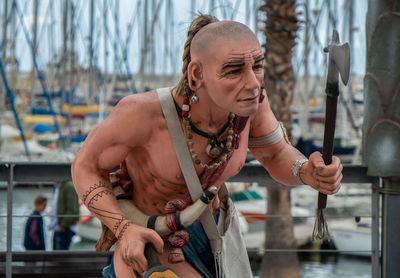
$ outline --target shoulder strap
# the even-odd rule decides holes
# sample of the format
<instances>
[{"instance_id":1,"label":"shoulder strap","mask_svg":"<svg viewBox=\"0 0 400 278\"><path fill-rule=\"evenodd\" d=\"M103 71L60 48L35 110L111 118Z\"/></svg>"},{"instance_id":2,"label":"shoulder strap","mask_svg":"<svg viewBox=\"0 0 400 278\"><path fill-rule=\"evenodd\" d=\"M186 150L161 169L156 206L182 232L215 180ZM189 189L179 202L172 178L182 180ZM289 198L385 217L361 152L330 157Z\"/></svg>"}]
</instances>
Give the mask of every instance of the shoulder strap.
<instances>
[{"instance_id":1,"label":"shoulder strap","mask_svg":"<svg viewBox=\"0 0 400 278\"><path fill-rule=\"evenodd\" d=\"M198 199L202 195L203 191L198 177L196 172L189 152L175 107L171 92L169 88L162 88L157 90L158 95L164 116L166 120L168 128L180 166L191 196L194 201ZM200 218L201 222L210 241L220 241L221 237L220 236L214 219L209 209L206 209ZM211 246L221 246L219 247L213 247L218 249L222 248L222 244L211 244ZM216 252L221 250L212 250Z\"/></svg>"},{"instance_id":2,"label":"shoulder strap","mask_svg":"<svg viewBox=\"0 0 400 278\"><path fill-rule=\"evenodd\" d=\"M175 107L173 100L172 95L169 88L162 88L157 90L164 116L166 120L168 128L175 150L183 175L188 187L191 196L193 200L197 200L202 195L203 191L192 161L188 148L186 147L186 143L177 113Z\"/></svg>"}]
</instances>

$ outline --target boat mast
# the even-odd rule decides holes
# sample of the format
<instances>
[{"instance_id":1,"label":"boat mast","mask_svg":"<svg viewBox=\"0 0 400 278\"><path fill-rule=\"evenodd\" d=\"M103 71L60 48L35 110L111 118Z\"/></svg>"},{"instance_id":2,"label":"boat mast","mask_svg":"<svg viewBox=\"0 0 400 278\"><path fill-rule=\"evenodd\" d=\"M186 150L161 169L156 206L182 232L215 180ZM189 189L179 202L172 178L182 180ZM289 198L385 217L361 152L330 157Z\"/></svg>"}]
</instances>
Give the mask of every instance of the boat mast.
<instances>
[{"instance_id":1,"label":"boat mast","mask_svg":"<svg viewBox=\"0 0 400 278\"><path fill-rule=\"evenodd\" d=\"M246 0L248 1L245 1L245 22L246 26L250 26L250 0Z\"/></svg>"},{"instance_id":2,"label":"boat mast","mask_svg":"<svg viewBox=\"0 0 400 278\"><path fill-rule=\"evenodd\" d=\"M259 30L258 25L258 18L259 10L260 4L259 6L258 0L252 0L254 1L253 4L254 21L254 32L257 36Z\"/></svg>"},{"instance_id":3,"label":"boat mast","mask_svg":"<svg viewBox=\"0 0 400 278\"><path fill-rule=\"evenodd\" d=\"M104 66L103 73L103 85L100 89L99 96L99 105L98 122L100 123L104 118L104 112L105 98L107 90L107 79L108 57L107 38L106 34L107 26L107 17L108 13L107 4L107 0L103 0L103 42L104 46L103 51Z\"/></svg>"},{"instance_id":4,"label":"boat mast","mask_svg":"<svg viewBox=\"0 0 400 278\"><path fill-rule=\"evenodd\" d=\"M215 0L210 0L209 3L209 14L214 14L212 15L216 16L216 12L214 12L215 2Z\"/></svg>"},{"instance_id":5,"label":"boat mast","mask_svg":"<svg viewBox=\"0 0 400 278\"><path fill-rule=\"evenodd\" d=\"M66 99L65 78L67 71L66 66L67 54L68 30L67 32L68 16L68 4L69 0L64 0L64 5L62 9L63 18L62 23L63 23L62 28L63 40L62 45L63 45L62 49L61 60L62 75L60 77L60 86L62 97L62 103L67 103Z\"/></svg>"},{"instance_id":6,"label":"boat mast","mask_svg":"<svg viewBox=\"0 0 400 278\"><path fill-rule=\"evenodd\" d=\"M114 11L114 35L113 48L114 52L113 71L113 80L112 85L113 83L113 88L116 88L117 86L117 80L119 61L118 54L118 50L117 39L118 41L117 35L119 31L118 29L119 25L119 1L115 1Z\"/></svg>"},{"instance_id":7,"label":"boat mast","mask_svg":"<svg viewBox=\"0 0 400 278\"><path fill-rule=\"evenodd\" d=\"M108 68L108 51L107 36L106 32L107 28L107 21L108 11L107 4L107 0L104 0L103 3L103 34L104 52L104 76L106 77L107 72Z\"/></svg>"},{"instance_id":8,"label":"boat mast","mask_svg":"<svg viewBox=\"0 0 400 278\"><path fill-rule=\"evenodd\" d=\"M15 55L16 51L15 52L16 47L17 27L16 21L17 17L16 12L16 6L15 2L12 2L11 11L12 15L11 16L11 32L12 38L10 46L10 55L9 53L10 58L12 71L11 82L11 90L15 90L17 80L18 70L18 63L17 59Z\"/></svg>"},{"instance_id":9,"label":"boat mast","mask_svg":"<svg viewBox=\"0 0 400 278\"><path fill-rule=\"evenodd\" d=\"M353 39L353 30L354 32L353 19L354 11L353 9L354 5L354 1L352 0L348 0L348 9L349 7L348 16L349 14L348 19L349 20L348 27L350 29L348 29L350 49L350 53L352 53ZM349 61L352 63L353 61L354 60ZM351 64L350 69L352 68L352 65Z\"/></svg>"},{"instance_id":10,"label":"boat mast","mask_svg":"<svg viewBox=\"0 0 400 278\"><path fill-rule=\"evenodd\" d=\"M49 87L50 91L55 91L55 84L56 68L53 63L51 63L54 57L54 28L55 24L54 15L54 2L50 0L49 5L49 19L50 23L47 27L48 29L47 33L48 53L49 64L51 65L49 73L50 73L50 77L52 81L52 82L49 83Z\"/></svg>"},{"instance_id":11,"label":"boat mast","mask_svg":"<svg viewBox=\"0 0 400 278\"><path fill-rule=\"evenodd\" d=\"M8 8L8 1L10 0L4 0L4 4L3 19L3 25L2 44L2 49L1 58L4 63L6 56L7 37L7 26Z\"/></svg>"},{"instance_id":12,"label":"boat mast","mask_svg":"<svg viewBox=\"0 0 400 278\"><path fill-rule=\"evenodd\" d=\"M4 4L3 19L3 27L2 42L1 59L5 66L6 55L7 43L7 28L8 6L8 0L4 0ZM2 86L0 89L0 111L5 111L5 91Z\"/></svg>"},{"instance_id":13,"label":"boat mast","mask_svg":"<svg viewBox=\"0 0 400 278\"><path fill-rule=\"evenodd\" d=\"M150 58L150 74L154 74L155 72L155 55L154 38L154 33L155 33L152 29L152 31L150 34L150 42L151 54L149 58ZM156 7L155 0L152 0L151 5L151 14L158 16L154 14L159 12L160 11L156 11Z\"/></svg>"},{"instance_id":14,"label":"boat mast","mask_svg":"<svg viewBox=\"0 0 400 278\"><path fill-rule=\"evenodd\" d=\"M73 98L75 83L74 85L75 78L75 74L79 74L76 70L75 59L76 61L74 42L75 44L75 30L74 25L75 9L73 1L70 1L69 6L69 27L70 25L69 31L70 43L69 66L69 80L68 93L69 91L67 103L68 101L68 117L67 121L69 130L68 134L72 135L71 134L72 114ZM69 144L71 141L71 135L69 138Z\"/></svg>"},{"instance_id":15,"label":"boat mast","mask_svg":"<svg viewBox=\"0 0 400 278\"><path fill-rule=\"evenodd\" d=\"M37 52L37 28L38 10L39 0L34 0L33 4L33 8L34 20L32 27L32 67L31 71L32 73L32 77L34 77L35 68L35 64ZM31 95L35 94L34 93L35 87L35 78L32 78L31 85Z\"/></svg>"},{"instance_id":16,"label":"boat mast","mask_svg":"<svg viewBox=\"0 0 400 278\"><path fill-rule=\"evenodd\" d=\"M309 11L310 7L309 4L309 0L305 0L305 17L304 50L304 89L301 93L303 103L302 107L302 111L300 111L300 115L299 122L301 129L301 137L305 140L309 139L308 115L309 111L309 77L308 60L310 51L309 42Z\"/></svg>"},{"instance_id":17,"label":"boat mast","mask_svg":"<svg viewBox=\"0 0 400 278\"><path fill-rule=\"evenodd\" d=\"M141 54L141 60L139 70L139 76L141 83L141 91L143 91L145 82L145 74L144 74L146 66L146 62L148 43L147 35L148 33L148 1L144 1L144 5L143 30L143 34L142 39L143 37L143 42Z\"/></svg>"},{"instance_id":18,"label":"boat mast","mask_svg":"<svg viewBox=\"0 0 400 278\"><path fill-rule=\"evenodd\" d=\"M147 75L143 73L147 73L149 72L145 70L149 68L146 65L149 60L148 53L150 42L151 44L153 40L154 42L153 35L152 35L155 31L155 26L157 22L159 13L160 13L160 9L162 2L163 1L159 1L153 10L151 26L150 25L150 30L148 30L148 4L147 6L148 1L143 1L145 2L144 9L144 16L145 14L144 21L144 42L141 55L141 60L139 70L139 79L140 77L142 82L141 86L143 90L145 84L145 78L143 78Z\"/></svg>"},{"instance_id":19,"label":"boat mast","mask_svg":"<svg viewBox=\"0 0 400 278\"><path fill-rule=\"evenodd\" d=\"M195 0L191 0L190 10L191 12L191 21L193 21L196 15L195 4Z\"/></svg>"},{"instance_id":20,"label":"boat mast","mask_svg":"<svg viewBox=\"0 0 400 278\"><path fill-rule=\"evenodd\" d=\"M164 48L163 67L163 71L165 72L167 68L168 60L168 40L170 27L169 24L169 20L171 4L171 0L168 0L165 7L165 21L164 40Z\"/></svg>"},{"instance_id":21,"label":"boat mast","mask_svg":"<svg viewBox=\"0 0 400 278\"><path fill-rule=\"evenodd\" d=\"M89 104L93 104L94 103L93 84L93 35L94 15L94 0L90 0L89 20L90 31L89 36Z\"/></svg>"}]
</instances>

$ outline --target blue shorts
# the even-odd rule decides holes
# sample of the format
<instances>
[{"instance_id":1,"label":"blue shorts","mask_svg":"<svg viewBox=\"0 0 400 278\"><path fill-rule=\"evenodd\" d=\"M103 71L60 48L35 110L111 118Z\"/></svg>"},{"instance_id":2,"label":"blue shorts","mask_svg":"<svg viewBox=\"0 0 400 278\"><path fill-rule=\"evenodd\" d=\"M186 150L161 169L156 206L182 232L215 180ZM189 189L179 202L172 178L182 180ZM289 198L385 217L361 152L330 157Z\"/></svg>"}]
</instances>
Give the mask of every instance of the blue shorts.
<instances>
[{"instance_id":1,"label":"blue shorts","mask_svg":"<svg viewBox=\"0 0 400 278\"><path fill-rule=\"evenodd\" d=\"M189 234L189 243L182 248L185 258L204 278L213 278L216 276L215 271L215 264L214 259L208 239L202 226L200 222L195 222L186 229ZM114 266L112 260L110 265L104 268L102 274L104 278L116 278ZM217 220L218 215L214 216Z\"/></svg>"}]
</instances>

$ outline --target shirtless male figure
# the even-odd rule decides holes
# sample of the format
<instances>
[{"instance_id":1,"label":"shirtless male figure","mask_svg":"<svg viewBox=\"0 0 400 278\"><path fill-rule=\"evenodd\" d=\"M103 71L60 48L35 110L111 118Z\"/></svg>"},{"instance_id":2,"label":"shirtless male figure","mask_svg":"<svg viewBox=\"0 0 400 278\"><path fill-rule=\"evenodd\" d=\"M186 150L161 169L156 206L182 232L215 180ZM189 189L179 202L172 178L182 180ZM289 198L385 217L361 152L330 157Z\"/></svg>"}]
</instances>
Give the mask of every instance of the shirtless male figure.
<instances>
[{"instance_id":1,"label":"shirtless male figure","mask_svg":"<svg viewBox=\"0 0 400 278\"><path fill-rule=\"evenodd\" d=\"M261 102L260 94L267 95L263 88L264 68L264 58L262 49L254 33L243 24L231 21L217 21L213 16L201 15L194 20L189 30L183 58L183 77L179 84L171 90L174 100L183 111L187 110L186 104L191 98L190 122L197 129L208 134L217 134L222 130L216 141L226 144L233 141L227 137L232 134L231 127L223 129L232 114L242 117L248 117L247 122L240 134L240 139L222 174L215 184L219 188L228 178L237 174L243 167L248 149L270 174L276 180L288 186L295 186L302 182L325 194L334 194L339 190L342 177L342 166L338 158L334 157L331 165L325 166L320 152L312 154L308 160L283 137L279 141L272 144L262 145L263 139L280 128L279 124L270 108L267 97ZM145 243L152 242L157 250L162 263L171 267L182 277L203 277L186 261L174 265L168 264L166 257L167 246L154 230L138 226L128 220L120 208L112 191L108 176L110 172L124 161L130 178L133 183L133 201L138 208L147 215L164 214L164 206L171 199L183 197L188 191L176 155L156 91L152 91L124 97L106 119L91 131L72 165L72 177L79 196L89 208L118 238L118 243L115 251L116 257L122 258L124 265L115 270L118 277L134 277L132 269L142 273L148 268L144 253ZM186 139L194 157L193 162L197 173L200 177L212 159L206 149L211 139L192 131L190 137ZM260 144L248 148L249 138L257 138ZM195 92L199 100L191 99ZM297 174L293 174L293 167L298 168ZM215 159L223 159L223 153Z\"/></svg>"}]
</instances>

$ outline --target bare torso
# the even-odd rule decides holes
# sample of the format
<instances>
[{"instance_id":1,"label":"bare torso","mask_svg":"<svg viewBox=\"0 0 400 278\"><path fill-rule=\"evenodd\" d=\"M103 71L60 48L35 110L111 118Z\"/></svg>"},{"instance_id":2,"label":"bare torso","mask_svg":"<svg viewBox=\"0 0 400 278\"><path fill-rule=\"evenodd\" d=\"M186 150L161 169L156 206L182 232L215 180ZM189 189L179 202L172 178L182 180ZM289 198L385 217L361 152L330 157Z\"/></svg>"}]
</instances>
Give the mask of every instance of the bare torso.
<instances>
[{"instance_id":1,"label":"bare torso","mask_svg":"<svg viewBox=\"0 0 400 278\"><path fill-rule=\"evenodd\" d=\"M161 215L165 214L164 208L166 203L171 200L177 198L181 198L187 194L188 190L176 156L174 148L160 104L155 91L146 93L150 101L146 105L146 110L152 119L146 123L152 130L151 134L144 144L131 148L124 160L125 160L128 172L133 184L133 201L138 208L144 213L148 215L158 214ZM238 173L244 165L246 157L250 122L249 120L240 135L239 147L233 153L223 173L215 185L219 188L224 181ZM173 268L181 277L202 277L186 261L172 265L167 261L169 246L165 244L163 253L160 257L160 260L163 264ZM193 141L196 152L198 156L203 163L211 161L205 151L209 139L193 133ZM114 258L117 269L117 273L124 277L131 275L131 270L124 264L118 255ZM199 178L204 170L202 167L194 164ZM221 141L225 141L227 134L226 130L220 137ZM216 198L211 206L217 206L219 200ZM135 127L132 128L130 136L134 136Z\"/></svg>"},{"instance_id":2,"label":"bare torso","mask_svg":"<svg viewBox=\"0 0 400 278\"><path fill-rule=\"evenodd\" d=\"M136 206L148 215L157 214L164 214L164 207L167 202L173 199L183 197L188 191L187 187L178 163L172 141L157 97L154 98L158 100L150 103L148 109L152 114L151 127L153 131L149 139L143 146L133 148L129 153L125 160L129 175L134 184L133 197ZM241 133L239 148L235 150L227 166L220 179L215 183L218 188L224 181L238 173L244 164L247 152L247 143L249 131L249 122ZM195 149L198 156L203 163L212 160L205 152L209 139L193 133L193 140ZM195 165L196 172L200 176L204 170L201 166ZM221 137L223 142L227 135L226 130ZM147 94L156 94L154 91Z\"/></svg>"}]
</instances>

